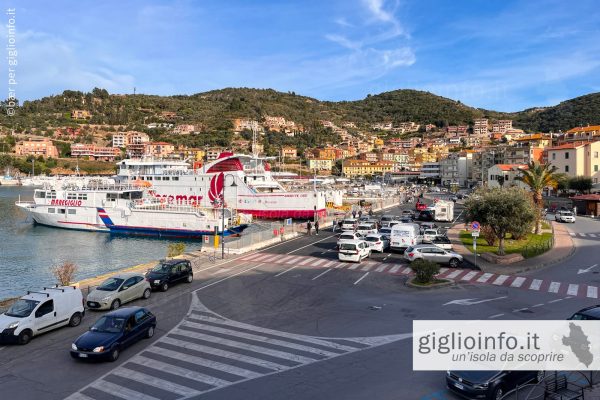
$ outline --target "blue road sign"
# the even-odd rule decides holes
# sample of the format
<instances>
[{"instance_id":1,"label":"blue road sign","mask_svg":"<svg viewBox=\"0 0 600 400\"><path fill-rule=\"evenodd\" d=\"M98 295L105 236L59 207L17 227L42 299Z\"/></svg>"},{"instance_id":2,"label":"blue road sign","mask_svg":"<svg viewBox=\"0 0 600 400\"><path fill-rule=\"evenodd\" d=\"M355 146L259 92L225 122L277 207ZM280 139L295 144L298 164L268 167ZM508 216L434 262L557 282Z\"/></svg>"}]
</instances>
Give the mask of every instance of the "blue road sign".
<instances>
[{"instance_id":1,"label":"blue road sign","mask_svg":"<svg viewBox=\"0 0 600 400\"><path fill-rule=\"evenodd\" d=\"M473 221L471 224L471 229L474 230L480 230L480 223L476 221Z\"/></svg>"}]
</instances>

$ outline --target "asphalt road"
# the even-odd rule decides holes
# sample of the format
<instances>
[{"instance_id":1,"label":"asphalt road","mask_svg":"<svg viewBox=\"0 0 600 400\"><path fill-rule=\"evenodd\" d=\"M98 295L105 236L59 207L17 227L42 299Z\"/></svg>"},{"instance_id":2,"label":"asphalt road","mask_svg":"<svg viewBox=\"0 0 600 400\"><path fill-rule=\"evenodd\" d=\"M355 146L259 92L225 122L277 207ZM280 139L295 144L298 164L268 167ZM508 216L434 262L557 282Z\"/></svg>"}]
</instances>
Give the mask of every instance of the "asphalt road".
<instances>
[{"instance_id":1,"label":"asphalt road","mask_svg":"<svg viewBox=\"0 0 600 400\"><path fill-rule=\"evenodd\" d=\"M435 290L417 291L404 286L408 276L401 274L405 261L396 253L373 254L372 263L340 265L336 260L335 245L337 235L326 229L319 236L301 237L221 265L198 265L194 283L175 286L166 293L156 293L145 303L157 316L160 329L152 340L145 340L126 350L117 363L82 363L71 360L68 352L70 344L100 313L89 312L80 328L66 328L35 338L28 346L7 346L0 349L0 390L6 399L61 399L66 397L84 399L174 399L186 398L236 400L243 399L454 399L445 389L444 372L412 372L411 322L416 319L564 319L577 310L597 302L582 296L572 296L560 291L553 293L543 287L536 290L491 284L463 283ZM531 273L528 278L583 284L595 279L594 269L577 275L579 269L590 266L597 255L596 239L600 240L600 222L580 218L570 229L575 236L576 254L562 264ZM401 207L390 212L400 215ZM598 232L595 238L588 234Z\"/></svg>"}]
</instances>

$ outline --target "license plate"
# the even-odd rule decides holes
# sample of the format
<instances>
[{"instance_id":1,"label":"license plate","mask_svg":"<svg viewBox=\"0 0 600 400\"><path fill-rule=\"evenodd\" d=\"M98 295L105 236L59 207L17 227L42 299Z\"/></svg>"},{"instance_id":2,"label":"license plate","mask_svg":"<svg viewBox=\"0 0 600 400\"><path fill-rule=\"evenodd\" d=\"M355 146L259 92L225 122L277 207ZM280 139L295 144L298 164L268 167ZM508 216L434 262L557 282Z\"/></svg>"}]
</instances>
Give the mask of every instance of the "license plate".
<instances>
[{"instance_id":1,"label":"license plate","mask_svg":"<svg viewBox=\"0 0 600 400\"><path fill-rule=\"evenodd\" d=\"M160 280L154 280L154 284L160 284Z\"/></svg>"},{"instance_id":2,"label":"license plate","mask_svg":"<svg viewBox=\"0 0 600 400\"><path fill-rule=\"evenodd\" d=\"M458 383L454 383L454 386L459 389L462 390L464 390L464 386L462 384Z\"/></svg>"},{"instance_id":3,"label":"license plate","mask_svg":"<svg viewBox=\"0 0 600 400\"><path fill-rule=\"evenodd\" d=\"M81 358L86 358L89 356L86 354L80 353L79 356Z\"/></svg>"}]
</instances>

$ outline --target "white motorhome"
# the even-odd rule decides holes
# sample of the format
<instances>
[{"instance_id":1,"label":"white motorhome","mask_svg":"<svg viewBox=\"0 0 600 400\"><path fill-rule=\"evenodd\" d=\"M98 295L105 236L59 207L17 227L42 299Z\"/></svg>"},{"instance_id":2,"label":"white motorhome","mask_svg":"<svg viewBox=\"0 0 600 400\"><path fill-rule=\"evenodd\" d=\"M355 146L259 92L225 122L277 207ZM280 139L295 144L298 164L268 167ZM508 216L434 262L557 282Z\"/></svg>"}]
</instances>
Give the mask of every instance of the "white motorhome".
<instances>
[{"instance_id":1,"label":"white motorhome","mask_svg":"<svg viewBox=\"0 0 600 400\"><path fill-rule=\"evenodd\" d=\"M394 225L391 229L390 246L391 250L402 249L421 243L420 228L418 224L410 223L400 223Z\"/></svg>"},{"instance_id":2,"label":"white motorhome","mask_svg":"<svg viewBox=\"0 0 600 400\"><path fill-rule=\"evenodd\" d=\"M452 222L454 218L454 203L447 201L440 200L435 203L433 211L434 211L434 217L435 221Z\"/></svg>"},{"instance_id":3,"label":"white motorhome","mask_svg":"<svg viewBox=\"0 0 600 400\"><path fill-rule=\"evenodd\" d=\"M79 325L84 314L83 296L80 289L72 286L62 287L48 287L38 291L31 291L13 303L6 313L0 315L0 340L8 342L16 342L20 344L27 344L32 337L66 325L73 326Z\"/></svg>"}]
</instances>

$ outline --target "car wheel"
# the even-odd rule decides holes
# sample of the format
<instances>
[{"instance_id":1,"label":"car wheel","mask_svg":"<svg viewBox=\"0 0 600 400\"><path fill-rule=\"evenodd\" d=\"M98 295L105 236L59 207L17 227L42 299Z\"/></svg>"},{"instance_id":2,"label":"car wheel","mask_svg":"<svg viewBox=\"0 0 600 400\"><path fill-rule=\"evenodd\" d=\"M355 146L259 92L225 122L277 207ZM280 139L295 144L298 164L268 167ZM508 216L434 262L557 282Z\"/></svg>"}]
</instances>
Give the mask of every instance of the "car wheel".
<instances>
[{"instance_id":1,"label":"car wheel","mask_svg":"<svg viewBox=\"0 0 600 400\"><path fill-rule=\"evenodd\" d=\"M74 327L78 326L81 322L82 318L81 314L79 312L75 312L71 317L69 321L69 326Z\"/></svg>"},{"instance_id":2,"label":"car wheel","mask_svg":"<svg viewBox=\"0 0 600 400\"><path fill-rule=\"evenodd\" d=\"M155 332L155 328L154 326L150 326L147 331L146 334L146 338L151 338L153 337Z\"/></svg>"},{"instance_id":3,"label":"car wheel","mask_svg":"<svg viewBox=\"0 0 600 400\"><path fill-rule=\"evenodd\" d=\"M460 263L458 259L456 258L451 258L449 262L450 267L455 268L457 268L458 267Z\"/></svg>"},{"instance_id":4,"label":"car wheel","mask_svg":"<svg viewBox=\"0 0 600 400\"><path fill-rule=\"evenodd\" d=\"M117 349L116 347L112 349L109 356L109 360L112 362L116 361L119 357L120 353L118 347Z\"/></svg>"},{"instance_id":5,"label":"car wheel","mask_svg":"<svg viewBox=\"0 0 600 400\"><path fill-rule=\"evenodd\" d=\"M121 305L121 303L119 299L115 299L111 304L110 308L111 310L115 310L119 308Z\"/></svg>"},{"instance_id":6,"label":"car wheel","mask_svg":"<svg viewBox=\"0 0 600 400\"><path fill-rule=\"evenodd\" d=\"M492 396L491 399L496 400L501 400L504 395L504 393L501 387L497 387L494 391Z\"/></svg>"},{"instance_id":7,"label":"car wheel","mask_svg":"<svg viewBox=\"0 0 600 400\"><path fill-rule=\"evenodd\" d=\"M144 290L143 295L143 299L149 299L151 295L151 290L152 289L148 288Z\"/></svg>"},{"instance_id":8,"label":"car wheel","mask_svg":"<svg viewBox=\"0 0 600 400\"><path fill-rule=\"evenodd\" d=\"M187 280L188 283L192 283L193 281L193 275L192 273L188 275Z\"/></svg>"},{"instance_id":9,"label":"car wheel","mask_svg":"<svg viewBox=\"0 0 600 400\"><path fill-rule=\"evenodd\" d=\"M166 292L168 290L169 286L167 282L166 282L162 284L161 287L161 291Z\"/></svg>"},{"instance_id":10,"label":"car wheel","mask_svg":"<svg viewBox=\"0 0 600 400\"><path fill-rule=\"evenodd\" d=\"M32 333L30 330L26 329L27 330L23 330L18 336L18 342L20 345L24 345L28 344L32 337Z\"/></svg>"}]
</instances>

